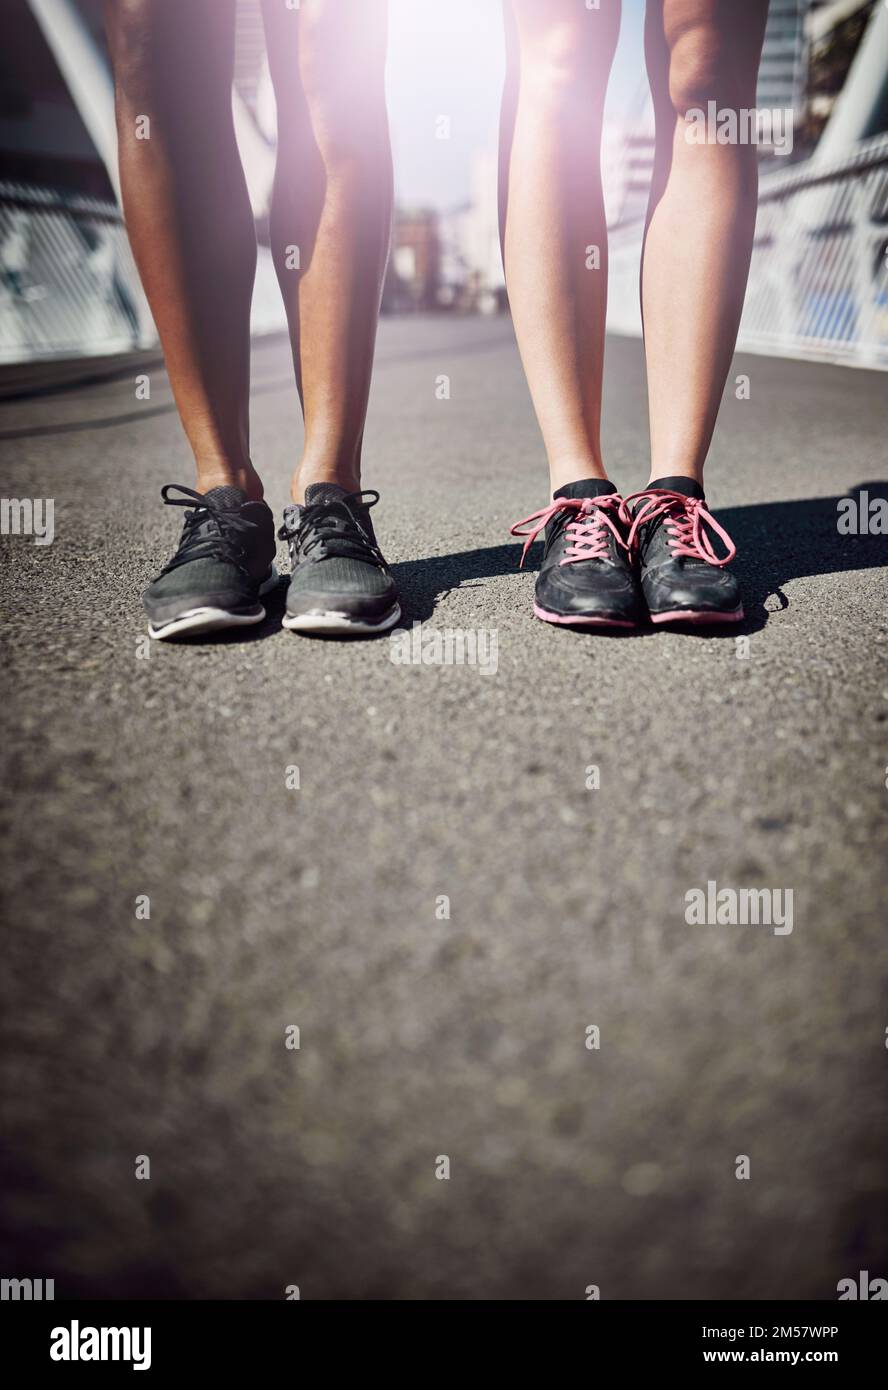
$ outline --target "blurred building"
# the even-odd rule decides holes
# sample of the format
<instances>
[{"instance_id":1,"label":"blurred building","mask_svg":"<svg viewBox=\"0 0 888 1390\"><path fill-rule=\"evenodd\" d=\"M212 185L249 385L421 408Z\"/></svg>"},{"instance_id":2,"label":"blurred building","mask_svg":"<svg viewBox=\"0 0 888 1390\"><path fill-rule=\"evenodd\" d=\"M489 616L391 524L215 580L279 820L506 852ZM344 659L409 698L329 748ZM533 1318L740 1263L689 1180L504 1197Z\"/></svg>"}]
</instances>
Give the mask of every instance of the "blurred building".
<instances>
[{"instance_id":1,"label":"blurred building","mask_svg":"<svg viewBox=\"0 0 888 1390\"><path fill-rule=\"evenodd\" d=\"M464 312L497 313L507 306L500 244L498 198L498 156L495 148L477 151L472 164L469 201L442 216L442 278L439 294L440 306Z\"/></svg>"},{"instance_id":2,"label":"blurred building","mask_svg":"<svg viewBox=\"0 0 888 1390\"><path fill-rule=\"evenodd\" d=\"M439 289L441 281L441 244L438 213L432 209L399 209L394 214L391 254L383 294L383 313L430 311L439 307Z\"/></svg>"},{"instance_id":3,"label":"blurred building","mask_svg":"<svg viewBox=\"0 0 888 1390\"><path fill-rule=\"evenodd\" d=\"M770 0L755 102L760 108L801 110L805 91L807 50L804 24L806 11L810 8L809 0Z\"/></svg>"},{"instance_id":4,"label":"blurred building","mask_svg":"<svg viewBox=\"0 0 888 1390\"><path fill-rule=\"evenodd\" d=\"M639 103L642 113L634 119L605 120L602 141L602 178L608 227L632 222L645 214L654 164L655 147L653 114L645 83L646 101Z\"/></svg>"}]
</instances>

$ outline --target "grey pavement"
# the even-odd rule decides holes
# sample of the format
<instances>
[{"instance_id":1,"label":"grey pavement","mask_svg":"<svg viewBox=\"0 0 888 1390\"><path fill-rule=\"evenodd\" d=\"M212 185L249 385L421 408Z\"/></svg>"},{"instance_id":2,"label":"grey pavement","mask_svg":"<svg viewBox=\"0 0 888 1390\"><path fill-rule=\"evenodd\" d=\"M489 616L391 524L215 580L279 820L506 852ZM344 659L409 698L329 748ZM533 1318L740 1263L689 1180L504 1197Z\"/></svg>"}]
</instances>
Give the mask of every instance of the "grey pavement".
<instances>
[{"instance_id":1,"label":"grey pavement","mask_svg":"<svg viewBox=\"0 0 888 1390\"><path fill-rule=\"evenodd\" d=\"M191 479L187 450L159 367L144 402L126 378L5 404L0 417L4 496L55 498L55 543L3 537L5 942L2 1007L7 1042L2 1274L55 1277L57 1296L279 1298L295 1283L303 1298L494 1299L629 1298L834 1299L839 1278L888 1273L885 846L888 821L888 537L838 534L835 499L862 485L886 493L884 375L749 356L735 361L710 464L709 498L736 541L749 616L738 632L582 635L532 619L533 565L521 573L508 525L546 502L542 452L508 321L384 321L366 441L366 484L382 490L377 529L414 618L437 629L496 629L499 668L394 664L390 642L311 641L280 630L280 596L260 629L225 639L144 647L139 591L169 555L182 515L159 505L160 484ZM268 341L255 347L254 457L279 512L302 432L285 345ZM604 438L615 479L626 490L646 481L646 413L641 346L618 338L609 344ZM793 929L687 925L684 895L707 884L794 891ZM734 397L736 374L750 376L750 400ZM137 1156L150 1158L150 1180L135 1179ZM451 399L436 399L436 379L448 375Z\"/></svg>"}]
</instances>

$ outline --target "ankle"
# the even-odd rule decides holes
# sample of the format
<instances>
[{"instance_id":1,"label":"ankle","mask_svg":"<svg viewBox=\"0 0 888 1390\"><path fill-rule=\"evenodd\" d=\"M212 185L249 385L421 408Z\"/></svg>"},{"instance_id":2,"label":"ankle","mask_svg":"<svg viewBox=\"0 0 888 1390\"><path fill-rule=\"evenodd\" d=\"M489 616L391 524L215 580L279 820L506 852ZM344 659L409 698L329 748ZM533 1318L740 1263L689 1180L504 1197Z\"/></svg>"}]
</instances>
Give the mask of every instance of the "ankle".
<instances>
[{"instance_id":1,"label":"ankle","mask_svg":"<svg viewBox=\"0 0 888 1390\"><path fill-rule=\"evenodd\" d=\"M325 483L338 485L348 492L359 492L361 488L360 474L352 469L344 469L340 467L318 468L309 467L303 464L294 474L291 485L291 496L294 503L299 504L304 503L306 489L313 484Z\"/></svg>"},{"instance_id":2,"label":"ankle","mask_svg":"<svg viewBox=\"0 0 888 1390\"><path fill-rule=\"evenodd\" d=\"M656 467L652 465L649 480L645 486L649 487L663 478L680 477L687 478L696 482L703 488L703 469L681 465L671 467L666 465Z\"/></svg>"},{"instance_id":3,"label":"ankle","mask_svg":"<svg viewBox=\"0 0 888 1390\"><path fill-rule=\"evenodd\" d=\"M550 485L553 495L557 490L573 483L590 480L610 481L603 463L590 460L583 463L575 463L555 466L550 464Z\"/></svg>"},{"instance_id":4,"label":"ankle","mask_svg":"<svg viewBox=\"0 0 888 1390\"><path fill-rule=\"evenodd\" d=\"M250 501L261 501L265 497L262 480L250 464L242 467L225 465L217 462L199 466L196 490L205 493L219 486L234 486L240 488Z\"/></svg>"}]
</instances>

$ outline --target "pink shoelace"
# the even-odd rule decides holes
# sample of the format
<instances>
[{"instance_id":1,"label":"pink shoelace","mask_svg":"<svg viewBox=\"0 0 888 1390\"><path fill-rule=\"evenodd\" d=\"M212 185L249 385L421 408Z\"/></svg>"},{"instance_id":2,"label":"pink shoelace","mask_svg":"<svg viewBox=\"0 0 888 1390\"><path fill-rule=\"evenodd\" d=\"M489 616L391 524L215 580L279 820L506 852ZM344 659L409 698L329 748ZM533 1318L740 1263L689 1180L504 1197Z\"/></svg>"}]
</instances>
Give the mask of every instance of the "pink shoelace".
<instances>
[{"instance_id":1,"label":"pink shoelace","mask_svg":"<svg viewBox=\"0 0 888 1390\"><path fill-rule=\"evenodd\" d=\"M646 489L625 498L626 512L631 502L641 503L632 518L627 543L629 550L637 543L637 534L640 526L662 516L670 548L674 556L700 559L716 567L724 567L736 556L736 548L729 535L717 522L701 499L663 489ZM717 556L709 535L710 530L723 542L727 553L722 557Z\"/></svg>"},{"instance_id":2,"label":"pink shoelace","mask_svg":"<svg viewBox=\"0 0 888 1390\"><path fill-rule=\"evenodd\" d=\"M565 532L571 542L559 563L563 565L593 558L607 559L608 553L608 531L620 546L629 550L611 514L612 511L622 523L628 525L630 518L625 509L625 502L619 494L605 494L599 497L578 499L560 498L511 527L510 534L526 538L521 558L522 567L530 547L552 518L563 512L575 512L575 518L565 524Z\"/></svg>"}]
</instances>

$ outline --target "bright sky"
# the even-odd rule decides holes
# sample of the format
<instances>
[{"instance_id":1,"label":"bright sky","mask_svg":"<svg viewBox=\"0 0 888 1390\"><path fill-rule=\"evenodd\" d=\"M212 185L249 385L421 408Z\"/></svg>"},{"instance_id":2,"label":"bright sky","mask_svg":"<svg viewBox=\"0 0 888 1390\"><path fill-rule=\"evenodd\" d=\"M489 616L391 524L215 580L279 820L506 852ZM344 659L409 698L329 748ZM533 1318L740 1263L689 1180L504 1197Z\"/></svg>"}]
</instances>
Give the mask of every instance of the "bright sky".
<instances>
[{"instance_id":1,"label":"bright sky","mask_svg":"<svg viewBox=\"0 0 888 1390\"><path fill-rule=\"evenodd\" d=\"M399 201L415 205L454 206L468 196L472 153L495 142L504 63L501 0L390 0L390 41L388 65L389 100ZM608 115L618 115L633 103L643 77L642 38L643 0L623 0L622 32L608 93ZM436 120L447 115L451 123L450 139L435 139Z\"/></svg>"}]
</instances>

